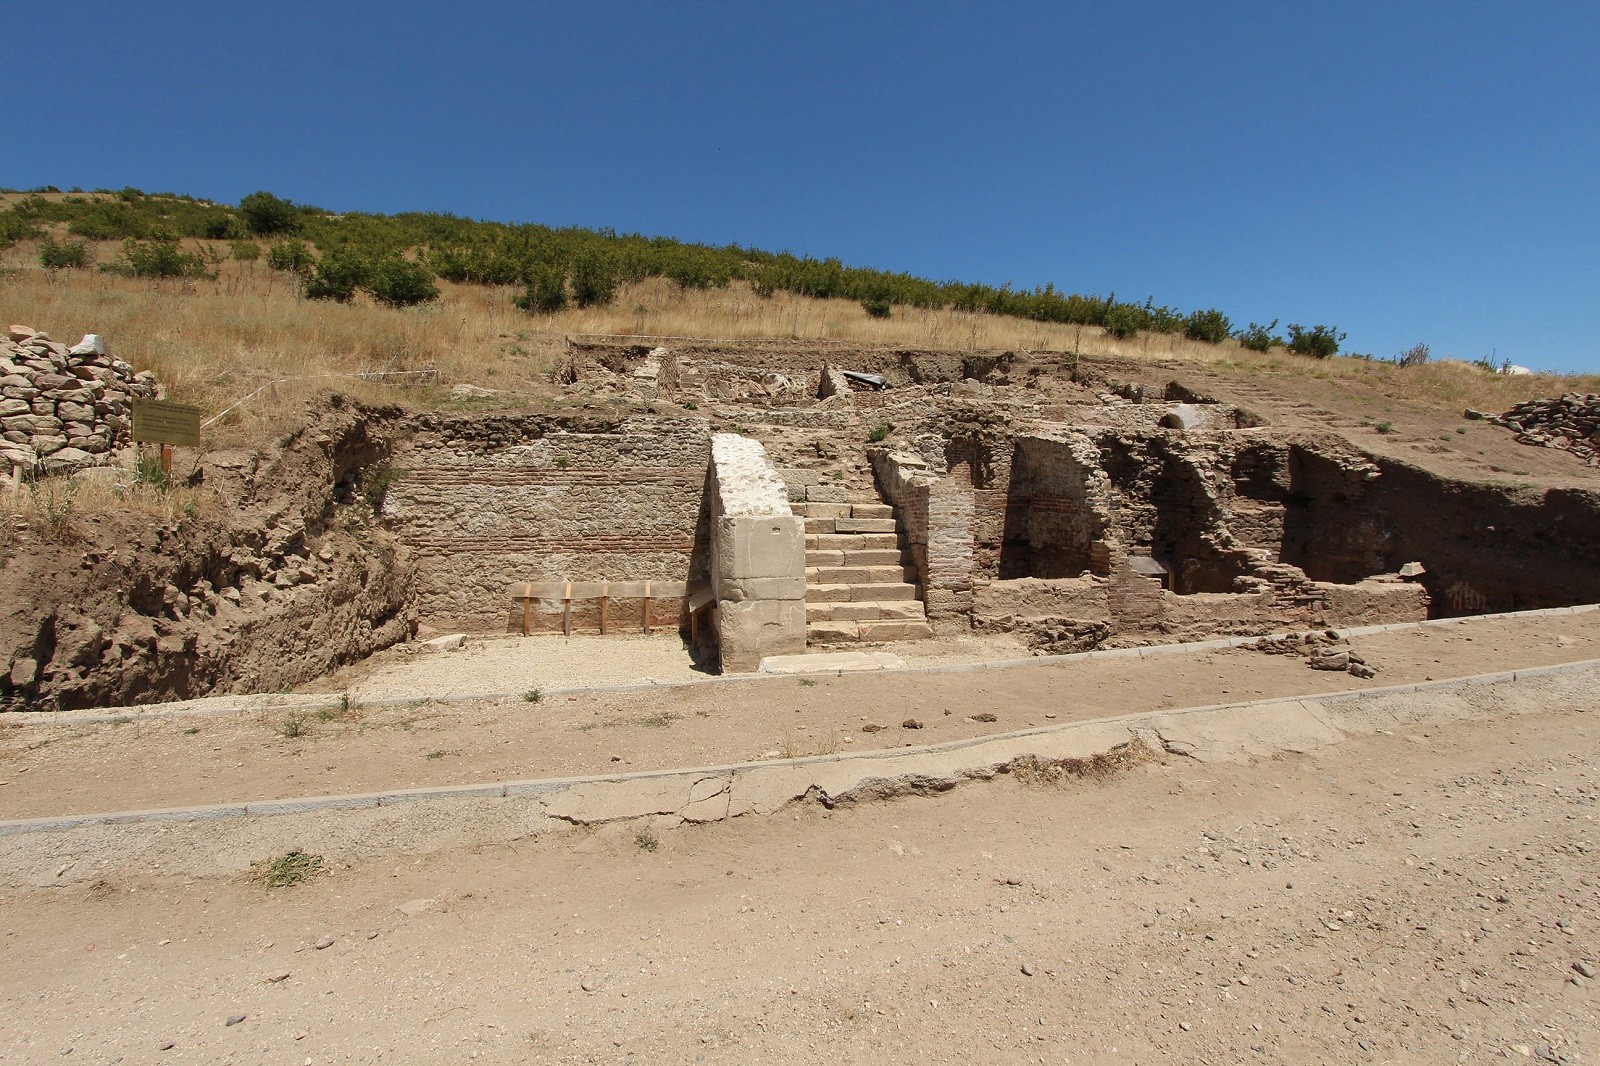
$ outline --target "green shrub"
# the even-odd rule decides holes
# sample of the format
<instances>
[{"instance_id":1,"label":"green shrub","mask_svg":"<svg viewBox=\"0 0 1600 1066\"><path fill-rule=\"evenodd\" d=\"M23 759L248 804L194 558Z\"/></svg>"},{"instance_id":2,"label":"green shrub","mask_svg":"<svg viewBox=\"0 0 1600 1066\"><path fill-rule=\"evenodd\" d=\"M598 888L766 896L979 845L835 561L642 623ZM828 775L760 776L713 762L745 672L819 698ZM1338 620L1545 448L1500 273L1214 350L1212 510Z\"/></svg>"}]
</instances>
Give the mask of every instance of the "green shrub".
<instances>
[{"instance_id":1,"label":"green shrub","mask_svg":"<svg viewBox=\"0 0 1600 1066\"><path fill-rule=\"evenodd\" d=\"M154 228L151 218L125 201L89 201L79 209L68 225L68 233L94 240L115 240L142 239L152 236Z\"/></svg>"},{"instance_id":2,"label":"green shrub","mask_svg":"<svg viewBox=\"0 0 1600 1066\"><path fill-rule=\"evenodd\" d=\"M566 280L565 273L556 265L547 263L530 266L527 272L525 290L514 300L517 306L530 314L558 312L567 305Z\"/></svg>"},{"instance_id":3,"label":"green shrub","mask_svg":"<svg viewBox=\"0 0 1600 1066\"><path fill-rule=\"evenodd\" d=\"M253 263L261 258L262 252L260 244L252 239L235 239L231 245L231 255L234 260L243 263Z\"/></svg>"},{"instance_id":4,"label":"green shrub","mask_svg":"<svg viewBox=\"0 0 1600 1066\"><path fill-rule=\"evenodd\" d=\"M887 438L892 430L892 426L887 423L881 423L869 432L868 436L868 440L873 443L877 443L881 442Z\"/></svg>"},{"instance_id":5,"label":"green shrub","mask_svg":"<svg viewBox=\"0 0 1600 1066\"><path fill-rule=\"evenodd\" d=\"M1289 335L1287 347L1294 352L1316 358L1328 358L1337 353L1340 343L1346 338L1346 334L1338 332L1336 326L1318 325L1307 329L1297 324L1290 324L1287 328Z\"/></svg>"},{"instance_id":6,"label":"green shrub","mask_svg":"<svg viewBox=\"0 0 1600 1066\"><path fill-rule=\"evenodd\" d=\"M1245 349L1264 353L1274 346L1280 346L1284 344L1283 338L1271 332L1278 326L1278 320L1274 319L1271 323L1265 326L1251 322L1247 328L1238 331L1236 335L1241 346Z\"/></svg>"},{"instance_id":7,"label":"green shrub","mask_svg":"<svg viewBox=\"0 0 1600 1066\"><path fill-rule=\"evenodd\" d=\"M1226 315L1214 308L1203 311L1195 311L1185 319L1183 329L1186 336L1193 340L1214 344L1218 344L1229 337L1232 331L1231 323ZM1168 309L1160 309L1164 312Z\"/></svg>"},{"instance_id":8,"label":"green shrub","mask_svg":"<svg viewBox=\"0 0 1600 1066\"><path fill-rule=\"evenodd\" d=\"M205 278L211 276L204 258L195 252L183 252L176 237L158 236L147 240L131 239L124 241L120 260L111 264L103 264L101 270L126 276L152 278Z\"/></svg>"},{"instance_id":9,"label":"green shrub","mask_svg":"<svg viewBox=\"0 0 1600 1066\"><path fill-rule=\"evenodd\" d=\"M313 254L304 241L284 239L274 242L267 250L266 259L268 265L272 270L304 276L310 275L316 261Z\"/></svg>"},{"instance_id":10,"label":"green shrub","mask_svg":"<svg viewBox=\"0 0 1600 1066\"><path fill-rule=\"evenodd\" d=\"M247 228L253 233L259 235L269 235L293 232L298 228L298 213L292 202L278 197L266 191L258 191L243 198L239 205L239 211Z\"/></svg>"},{"instance_id":11,"label":"green shrub","mask_svg":"<svg viewBox=\"0 0 1600 1066\"><path fill-rule=\"evenodd\" d=\"M350 302L358 289L368 282L369 263L357 254L346 250L336 250L326 254L317 262L305 285L305 296L310 299L324 299L344 303Z\"/></svg>"},{"instance_id":12,"label":"green shrub","mask_svg":"<svg viewBox=\"0 0 1600 1066\"><path fill-rule=\"evenodd\" d=\"M377 302L393 308L408 307L438 298L439 292L432 273L420 264L399 255L390 255L373 262L366 268L364 287Z\"/></svg>"},{"instance_id":13,"label":"green shrub","mask_svg":"<svg viewBox=\"0 0 1600 1066\"><path fill-rule=\"evenodd\" d=\"M884 319L891 317L892 311L892 306L889 300L881 297L870 297L861 301L862 307L870 317Z\"/></svg>"},{"instance_id":14,"label":"green shrub","mask_svg":"<svg viewBox=\"0 0 1600 1066\"><path fill-rule=\"evenodd\" d=\"M239 235L239 228L233 216L226 211L216 210L196 217L191 224L184 227L184 235L212 240L229 240Z\"/></svg>"},{"instance_id":15,"label":"green shrub","mask_svg":"<svg viewBox=\"0 0 1600 1066\"><path fill-rule=\"evenodd\" d=\"M14 210L0 212L0 249L8 248L20 240L38 236L40 232L38 225Z\"/></svg>"},{"instance_id":16,"label":"green shrub","mask_svg":"<svg viewBox=\"0 0 1600 1066\"><path fill-rule=\"evenodd\" d=\"M1121 303L1112 305L1105 313L1103 327L1109 334L1120 339L1124 339L1134 336L1146 323L1146 314L1138 305Z\"/></svg>"},{"instance_id":17,"label":"green shrub","mask_svg":"<svg viewBox=\"0 0 1600 1066\"><path fill-rule=\"evenodd\" d=\"M50 270L69 268L83 268L89 265L91 256L87 243L82 240L57 241L47 237L39 244L38 257L41 265Z\"/></svg>"},{"instance_id":18,"label":"green shrub","mask_svg":"<svg viewBox=\"0 0 1600 1066\"><path fill-rule=\"evenodd\" d=\"M579 257L574 263L571 277L573 301L580 308L607 305L613 301L617 286L616 265L608 258L598 254L588 254Z\"/></svg>"}]
</instances>

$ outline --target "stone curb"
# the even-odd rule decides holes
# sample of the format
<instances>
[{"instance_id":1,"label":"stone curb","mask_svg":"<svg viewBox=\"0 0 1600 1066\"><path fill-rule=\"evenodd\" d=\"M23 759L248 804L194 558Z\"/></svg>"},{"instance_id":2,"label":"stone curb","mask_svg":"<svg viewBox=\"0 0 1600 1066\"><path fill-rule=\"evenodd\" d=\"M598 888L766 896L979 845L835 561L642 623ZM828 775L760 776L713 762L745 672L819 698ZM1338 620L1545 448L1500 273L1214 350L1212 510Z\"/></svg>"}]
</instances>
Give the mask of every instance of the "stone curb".
<instances>
[{"instance_id":1,"label":"stone curb","mask_svg":"<svg viewBox=\"0 0 1600 1066\"><path fill-rule=\"evenodd\" d=\"M380 708L411 705L472 702L516 698L524 692L498 692L345 700L349 693L326 695L281 695L272 698L281 701L234 707L187 706L206 701L206 697L174 704L95 709L81 712L13 712L0 715L0 726L121 724L151 718L209 716L286 711L312 711L348 707ZM875 674L944 674L1060 665L1079 661L1125 658L1150 658L1236 648L1294 634L1276 633L1259 636L1228 637L1201 641L968 663L905 667L871 672ZM610 685L542 688L540 693L551 697L603 693L628 693L729 684L792 681L801 676L753 673L673 681ZM1600 610L1600 603L1572 606L1330 630L1344 638L1480 621L1576 615ZM833 676L831 671L811 676Z\"/></svg>"},{"instance_id":2,"label":"stone curb","mask_svg":"<svg viewBox=\"0 0 1600 1066\"><path fill-rule=\"evenodd\" d=\"M1162 724L1200 724L1211 718L1238 718L1239 712L1277 707L1305 716L1307 704L1337 705L1408 693L1445 691L1551 677L1600 672L1600 658L1515 671L1505 671L1422 683L1145 712L986 735L921 746L701 767L666 769L633 773L399 789L372 793L283 799L0 821L0 837L68 831L94 826L268 818L286 815L381 808L427 801L537 797L555 817L581 825L661 814L678 814L688 821L716 820L683 813L698 802L692 798L697 786L713 779L724 782L723 796L735 781L750 787L753 778L768 777L801 786L771 809L808 792L821 779L862 784L920 773L960 777L991 776L985 769L1025 755L1056 756L1065 749L1083 757L1116 744L1072 744L1075 736L1129 739ZM658 811L661 803L638 805L637 798L674 792L688 800ZM983 756L954 762L945 758L966 752ZM866 773L882 764L894 770L888 775ZM759 805L741 813L765 813ZM604 794L584 800L583 792ZM579 794L575 810L571 794Z\"/></svg>"}]
</instances>

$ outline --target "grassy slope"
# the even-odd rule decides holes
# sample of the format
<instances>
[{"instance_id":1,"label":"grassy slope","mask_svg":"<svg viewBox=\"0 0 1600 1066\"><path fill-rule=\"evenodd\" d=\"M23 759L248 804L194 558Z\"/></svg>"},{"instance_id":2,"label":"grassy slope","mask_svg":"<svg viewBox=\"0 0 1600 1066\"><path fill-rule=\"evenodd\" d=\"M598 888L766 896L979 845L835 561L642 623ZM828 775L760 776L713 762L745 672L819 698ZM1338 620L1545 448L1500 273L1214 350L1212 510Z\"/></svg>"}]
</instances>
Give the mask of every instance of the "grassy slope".
<instances>
[{"instance_id":1,"label":"grassy slope","mask_svg":"<svg viewBox=\"0 0 1600 1066\"><path fill-rule=\"evenodd\" d=\"M1457 412L1465 405L1496 412L1531 397L1570 391L1600 391L1600 376L1495 376L1463 363L1435 363L1413 368L1340 357L1318 361L1277 349L1261 355L1230 342L1214 346L1159 332L1119 340L1094 327L1050 324L980 313L898 307L890 319L871 318L856 301L811 299L785 294L759 298L740 282L721 290L686 290L662 278L626 286L611 306L533 317L512 306L513 289L442 283L438 302L406 310L385 309L361 297L349 305L302 300L292 282L259 264L224 263L216 280L190 283L121 278L88 270L64 270L53 276L37 265L35 242L25 240L0 256L5 273L0 315L72 341L85 332L103 333L117 354L161 377L171 394L217 412L269 382L288 380L256 398L213 439L220 443L258 439L298 406L298 398L332 389L432 406L448 402L444 389L401 389L343 378L364 370L438 368L442 386L467 383L529 395L531 402L555 394L548 377L571 332L714 338L786 338L840 341L864 347L895 346L989 350L1075 351L1128 358L1195 360L1228 373L1358 380L1396 403ZM120 246L110 241L94 248L100 262L115 258Z\"/></svg>"}]
</instances>

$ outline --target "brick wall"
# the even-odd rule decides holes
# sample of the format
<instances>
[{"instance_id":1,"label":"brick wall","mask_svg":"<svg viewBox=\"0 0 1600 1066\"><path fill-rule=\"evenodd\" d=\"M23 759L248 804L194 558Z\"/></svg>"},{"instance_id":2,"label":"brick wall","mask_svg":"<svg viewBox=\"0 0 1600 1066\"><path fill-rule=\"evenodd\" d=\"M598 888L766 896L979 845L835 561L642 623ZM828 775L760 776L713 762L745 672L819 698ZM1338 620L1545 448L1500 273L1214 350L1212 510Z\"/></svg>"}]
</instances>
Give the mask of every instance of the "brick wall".
<instances>
[{"instance_id":1,"label":"brick wall","mask_svg":"<svg viewBox=\"0 0 1600 1066\"><path fill-rule=\"evenodd\" d=\"M394 530L415 553L418 573L416 599L421 619L431 624L496 630L509 624L512 606L505 591L512 582L547 579L694 580L704 577L701 511L709 452L709 430L703 421L641 417L614 424L568 422L545 416L456 420L424 415L415 421L413 438L397 450L382 510ZM657 611L678 613L662 603Z\"/></svg>"}]
</instances>

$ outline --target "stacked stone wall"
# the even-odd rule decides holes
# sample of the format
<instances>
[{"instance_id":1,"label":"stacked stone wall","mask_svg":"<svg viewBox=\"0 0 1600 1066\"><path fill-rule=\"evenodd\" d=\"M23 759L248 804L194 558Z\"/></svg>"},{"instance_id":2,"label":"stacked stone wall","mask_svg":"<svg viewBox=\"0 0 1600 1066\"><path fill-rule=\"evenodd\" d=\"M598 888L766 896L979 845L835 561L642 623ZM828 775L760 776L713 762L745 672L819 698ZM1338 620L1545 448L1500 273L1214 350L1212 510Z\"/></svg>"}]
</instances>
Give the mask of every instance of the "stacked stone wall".
<instances>
[{"instance_id":1,"label":"stacked stone wall","mask_svg":"<svg viewBox=\"0 0 1600 1066\"><path fill-rule=\"evenodd\" d=\"M0 462L23 474L58 473L109 462L112 453L131 443L131 404L135 398L153 398L156 394L155 378L149 372L136 374L129 364L111 355L102 339L92 334L70 348L27 326L12 325L0 347Z\"/></svg>"}]
</instances>

